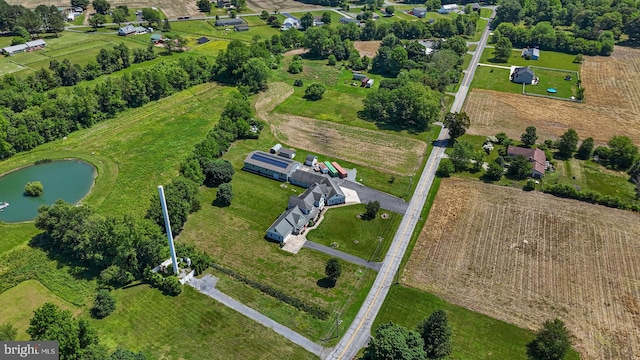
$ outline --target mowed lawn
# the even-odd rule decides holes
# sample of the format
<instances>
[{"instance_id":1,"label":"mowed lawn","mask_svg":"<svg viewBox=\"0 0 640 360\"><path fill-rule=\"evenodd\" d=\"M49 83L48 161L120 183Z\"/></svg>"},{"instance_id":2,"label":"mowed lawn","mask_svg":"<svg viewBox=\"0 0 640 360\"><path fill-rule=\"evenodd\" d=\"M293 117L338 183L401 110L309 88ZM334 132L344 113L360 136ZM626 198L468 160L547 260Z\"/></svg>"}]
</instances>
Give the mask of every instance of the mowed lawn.
<instances>
[{"instance_id":1,"label":"mowed lawn","mask_svg":"<svg viewBox=\"0 0 640 360\"><path fill-rule=\"evenodd\" d=\"M578 75L576 72L568 72L533 68L535 76L539 78L539 81L537 85L529 85L525 86L525 92L530 93L551 96L568 99L569 98L576 95ZM553 88L557 90L557 93L549 93L546 89ZM566 80L565 76L570 76L572 80Z\"/></svg>"},{"instance_id":2,"label":"mowed lawn","mask_svg":"<svg viewBox=\"0 0 640 360\"><path fill-rule=\"evenodd\" d=\"M530 331L518 327L466 309L462 307L450 304L426 292L400 285L396 285L391 287L374 323L372 329L391 321L411 329L415 329L419 323L437 309L443 309L447 314L452 331L452 359L493 359L497 360L510 359L527 359L525 345L534 338L534 334ZM571 350L565 360L573 360L580 358L577 352Z\"/></svg>"},{"instance_id":3,"label":"mowed lawn","mask_svg":"<svg viewBox=\"0 0 640 360\"><path fill-rule=\"evenodd\" d=\"M580 64L573 62L575 55L552 51L540 50L540 56L538 60L526 60L521 56L522 50L520 49L516 49L512 50L512 55L508 58L506 62L494 58L494 48L485 48L480 59L480 63L485 63L508 66L512 65L517 66L534 66L565 70L578 71L580 70Z\"/></svg>"},{"instance_id":4,"label":"mowed lawn","mask_svg":"<svg viewBox=\"0 0 640 360\"><path fill-rule=\"evenodd\" d=\"M497 68L486 66L477 66L473 80L470 87L472 89L482 89L513 93L518 94L522 94L522 84L518 84L514 83L509 79L510 71L509 69Z\"/></svg>"},{"instance_id":5,"label":"mowed lawn","mask_svg":"<svg viewBox=\"0 0 640 360\"><path fill-rule=\"evenodd\" d=\"M165 296L158 290L143 284L135 284L125 289L119 289L113 292L117 302L116 311L106 318L99 320L91 320L92 325L96 328L102 343L112 349L118 346L136 350L141 350L151 359L190 359L194 360L207 359L312 359L316 357L285 338L189 287L185 286L182 294L176 297Z\"/></svg>"},{"instance_id":6,"label":"mowed lawn","mask_svg":"<svg viewBox=\"0 0 640 360\"><path fill-rule=\"evenodd\" d=\"M324 219L317 227L307 232L307 239L328 246L335 242L338 246L338 250L343 251L367 260L381 261L389 248L402 217L398 214L381 209L376 219L368 220L360 219L356 217L366 211L364 204L341 207L333 209L329 208L324 214ZM383 219L379 216L384 213L389 214L389 219Z\"/></svg>"},{"instance_id":7,"label":"mowed lawn","mask_svg":"<svg viewBox=\"0 0 640 360\"><path fill-rule=\"evenodd\" d=\"M64 310L70 310L75 316L81 312L81 308L74 305L57 296L53 293L37 280L27 280L8 290L0 294L0 304L4 304L0 307L0 325L8 323L14 326L18 332L16 340L29 340L29 335L25 332L28 329L30 320L33 316L34 311L45 303L50 302Z\"/></svg>"},{"instance_id":8,"label":"mowed lawn","mask_svg":"<svg viewBox=\"0 0 640 360\"><path fill-rule=\"evenodd\" d=\"M0 255L10 250L19 245L24 244L40 232L40 230L36 229L32 222L9 224L0 221L0 232L3 236L0 236Z\"/></svg>"}]
</instances>

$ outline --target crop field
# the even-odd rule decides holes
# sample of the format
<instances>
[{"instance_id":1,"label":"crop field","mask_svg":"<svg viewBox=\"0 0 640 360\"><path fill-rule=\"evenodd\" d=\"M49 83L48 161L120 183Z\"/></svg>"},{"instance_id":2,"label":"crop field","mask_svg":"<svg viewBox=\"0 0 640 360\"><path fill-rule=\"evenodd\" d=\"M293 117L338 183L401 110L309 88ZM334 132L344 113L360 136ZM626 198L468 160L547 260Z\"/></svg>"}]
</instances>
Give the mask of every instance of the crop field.
<instances>
[{"instance_id":1,"label":"crop field","mask_svg":"<svg viewBox=\"0 0 640 360\"><path fill-rule=\"evenodd\" d=\"M504 132L513 138L519 138L525 128L530 125L536 126L540 139L557 138L570 127L575 128L581 138L592 137L599 143L604 143L617 134L631 137L635 144L640 144L640 83L634 80L640 77L640 50L622 47L616 47L611 57L586 57L581 73L582 84L585 88L585 104L563 101L474 89L467 99L464 110L468 113L471 119L471 126L468 132L472 134L487 135Z\"/></svg>"},{"instance_id":2,"label":"crop field","mask_svg":"<svg viewBox=\"0 0 640 360\"><path fill-rule=\"evenodd\" d=\"M361 165L366 166L392 174L405 175L412 175L421 164L426 150L426 144L421 141L387 133L294 115L273 113L269 114L275 105L293 93L293 88L283 83L272 83L268 91L260 94L256 103L257 114L260 118L267 119L276 137L289 145Z\"/></svg>"},{"instance_id":3,"label":"crop field","mask_svg":"<svg viewBox=\"0 0 640 360\"><path fill-rule=\"evenodd\" d=\"M353 44L355 48L360 54L360 56L366 56L372 59L375 57L380 46L381 41L354 41Z\"/></svg>"},{"instance_id":4,"label":"crop field","mask_svg":"<svg viewBox=\"0 0 640 360\"><path fill-rule=\"evenodd\" d=\"M127 5L130 9L134 9L156 7L164 13L169 19L187 15L194 16L201 15L194 1L178 0L179 1L161 0L113 0L109 2L113 8L118 5ZM69 1L65 0L50 0L46 1L38 0L8 0L8 4L19 4L32 9L41 4L44 4L48 6L53 5L60 7L65 7L69 6Z\"/></svg>"},{"instance_id":5,"label":"crop field","mask_svg":"<svg viewBox=\"0 0 640 360\"><path fill-rule=\"evenodd\" d=\"M546 319L560 317L575 337L576 348L585 359L633 359L640 351L640 236L639 215L547 195L457 179L444 179L442 183L428 220L414 249L403 276L407 285L430 292L451 302L525 328L536 329Z\"/></svg>"}]
</instances>

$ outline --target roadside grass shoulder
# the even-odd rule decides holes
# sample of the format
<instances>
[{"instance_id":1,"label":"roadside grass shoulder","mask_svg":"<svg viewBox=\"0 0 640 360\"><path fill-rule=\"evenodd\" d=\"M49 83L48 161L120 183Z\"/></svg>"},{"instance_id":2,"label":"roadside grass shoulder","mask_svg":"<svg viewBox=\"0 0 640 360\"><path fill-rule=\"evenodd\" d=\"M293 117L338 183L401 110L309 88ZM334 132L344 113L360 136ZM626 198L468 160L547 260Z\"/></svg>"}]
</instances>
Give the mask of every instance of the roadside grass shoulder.
<instances>
[{"instance_id":1,"label":"roadside grass shoulder","mask_svg":"<svg viewBox=\"0 0 640 360\"><path fill-rule=\"evenodd\" d=\"M188 360L209 359L280 359L284 358L311 359L315 357L285 338L244 316L187 286L183 288L183 293L176 297L166 296L156 289L152 289L148 285L137 283L122 289L114 290L113 294L117 301L117 309L109 316L100 320L90 319L91 323L97 330L102 343L112 350L119 346L137 351L142 350L149 358L182 359Z\"/></svg>"},{"instance_id":2,"label":"roadside grass shoulder","mask_svg":"<svg viewBox=\"0 0 640 360\"><path fill-rule=\"evenodd\" d=\"M480 16L483 18L489 18L491 16L492 12L492 10L488 8L481 8L480 11Z\"/></svg>"},{"instance_id":3,"label":"roadside grass shoulder","mask_svg":"<svg viewBox=\"0 0 640 360\"><path fill-rule=\"evenodd\" d=\"M518 84L511 82L509 78L510 70L508 69L497 68L486 66L477 66L474 77L472 82L470 88L475 89L483 89L514 93L517 94L522 94L522 84Z\"/></svg>"},{"instance_id":4,"label":"roadside grass shoulder","mask_svg":"<svg viewBox=\"0 0 640 360\"><path fill-rule=\"evenodd\" d=\"M333 208L328 207L324 215L323 221L316 227L307 231L307 239L328 246L335 242L338 246L338 250L354 255L366 260L382 261L392 241L401 220L401 215L381 209L377 217L371 220L364 220L356 217L365 213L365 204ZM383 213L389 214L389 219L383 219L379 216Z\"/></svg>"},{"instance_id":5,"label":"roadside grass shoulder","mask_svg":"<svg viewBox=\"0 0 640 360\"><path fill-rule=\"evenodd\" d=\"M495 50L492 48L486 48L480 58L480 63L492 64L508 66L512 65L519 66L534 66L565 70L576 71L580 71L580 64L574 63L575 55L552 51L541 50L539 60L527 60L522 57L520 48L512 50L512 54L505 63L494 58L494 54Z\"/></svg>"},{"instance_id":6,"label":"roadside grass shoulder","mask_svg":"<svg viewBox=\"0 0 640 360\"><path fill-rule=\"evenodd\" d=\"M53 293L37 280L27 280L0 294L0 303L4 305L0 309L0 323L10 323L18 330L17 340L22 341L30 340L26 330L28 329L30 320L33 316L34 311L45 303L49 302L60 307L61 309L71 311L74 315L78 315L82 309L57 296Z\"/></svg>"},{"instance_id":7,"label":"roadside grass shoulder","mask_svg":"<svg viewBox=\"0 0 640 360\"><path fill-rule=\"evenodd\" d=\"M477 20L476 25L476 31L474 35L469 40L475 42L480 41L483 32L488 22L487 20L481 18Z\"/></svg>"}]
</instances>

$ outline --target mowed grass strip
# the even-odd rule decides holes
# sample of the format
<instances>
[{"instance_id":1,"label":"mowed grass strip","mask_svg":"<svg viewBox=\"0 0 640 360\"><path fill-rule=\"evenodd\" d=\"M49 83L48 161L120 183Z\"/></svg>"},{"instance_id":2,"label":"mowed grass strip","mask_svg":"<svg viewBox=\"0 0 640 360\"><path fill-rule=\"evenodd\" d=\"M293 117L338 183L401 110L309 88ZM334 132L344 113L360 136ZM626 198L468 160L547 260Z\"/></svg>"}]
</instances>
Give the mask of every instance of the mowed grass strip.
<instances>
[{"instance_id":1,"label":"mowed grass strip","mask_svg":"<svg viewBox=\"0 0 640 360\"><path fill-rule=\"evenodd\" d=\"M2 234L0 241L0 255L1 255L19 245L24 244L39 233L40 233L40 230L36 229L32 222L8 224L6 223L0 222L0 232Z\"/></svg>"},{"instance_id":2,"label":"mowed grass strip","mask_svg":"<svg viewBox=\"0 0 640 360\"><path fill-rule=\"evenodd\" d=\"M507 66L511 65L520 66L534 66L565 70L578 71L580 70L580 64L573 62L575 55L552 51L540 50L540 55L538 60L527 60L521 56L523 50L519 49L513 49L512 54L507 60L506 62L494 58L494 54L495 50L492 48L485 48L480 59L480 63L493 63L497 65L503 65Z\"/></svg>"},{"instance_id":3,"label":"mowed grass strip","mask_svg":"<svg viewBox=\"0 0 640 360\"><path fill-rule=\"evenodd\" d=\"M27 280L8 290L0 294L0 304L4 304L0 307L0 324L8 323L14 326L18 332L16 340L29 340L29 335L25 332L28 329L30 320L33 316L33 312L45 303L50 302L64 310L70 310L75 316L82 312L80 308L58 297L37 280Z\"/></svg>"},{"instance_id":4,"label":"mowed grass strip","mask_svg":"<svg viewBox=\"0 0 640 360\"><path fill-rule=\"evenodd\" d=\"M338 250L357 256L366 260L381 261L386 253L392 241L401 219L401 215L381 209L377 217L371 220L365 220L355 217L365 213L365 204L334 208L328 207L324 214L324 218L320 224L307 232L307 239L328 246L335 242L338 246ZM389 219L383 219L379 216L384 213L389 214Z\"/></svg>"},{"instance_id":5,"label":"mowed grass strip","mask_svg":"<svg viewBox=\"0 0 640 360\"><path fill-rule=\"evenodd\" d=\"M96 328L103 344L112 349L119 347L143 351L149 358L160 359L183 359L187 360L214 359L311 359L316 357L285 338L227 307L204 295L189 286L185 286L182 294L176 297L166 296L160 291L143 284L135 284L124 289L119 289L112 292L117 301L116 311L103 320L91 320L92 325Z\"/></svg>"},{"instance_id":6,"label":"mowed grass strip","mask_svg":"<svg viewBox=\"0 0 640 360\"><path fill-rule=\"evenodd\" d=\"M493 359L497 360L510 359L526 359L526 344L535 337L532 332L507 323L449 303L429 293L401 285L391 287L372 328L373 329L390 321L415 330L418 324L438 309L443 309L447 314L452 331L452 350L451 359ZM572 350L565 360L576 360L580 358L578 354Z\"/></svg>"},{"instance_id":7,"label":"mowed grass strip","mask_svg":"<svg viewBox=\"0 0 640 360\"><path fill-rule=\"evenodd\" d=\"M498 68L486 66L478 66L475 73L471 86L472 89L482 89L506 92L517 94L522 94L522 84L518 84L514 83L509 79L510 71L509 69Z\"/></svg>"}]
</instances>

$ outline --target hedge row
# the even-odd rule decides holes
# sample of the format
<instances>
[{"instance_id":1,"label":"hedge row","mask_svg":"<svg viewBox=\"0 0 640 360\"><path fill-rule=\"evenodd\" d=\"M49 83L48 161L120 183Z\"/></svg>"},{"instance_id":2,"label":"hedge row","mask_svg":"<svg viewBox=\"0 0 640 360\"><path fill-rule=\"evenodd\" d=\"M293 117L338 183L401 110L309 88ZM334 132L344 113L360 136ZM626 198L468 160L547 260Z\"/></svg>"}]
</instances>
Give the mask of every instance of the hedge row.
<instances>
[{"instance_id":1,"label":"hedge row","mask_svg":"<svg viewBox=\"0 0 640 360\"><path fill-rule=\"evenodd\" d=\"M560 197L574 199L591 203L624 210L630 210L636 212L640 212L640 205L632 204L621 199L620 198L602 194L591 190L578 190L571 185L565 184L556 184L554 185L548 185L543 188L543 192L551 194Z\"/></svg>"},{"instance_id":2,"label":"hedge row","mask_svg":"<svg viewBox=\"0 0 640 360\"><path fill-rule=\"evenodd\" d=\"M211 266L215 269L220 271L264 293L290 305L296 308L296 309L304 311L319 319L324 320L329 319L329 312L315 305L309 304L299 299L290 296L280 291L269 286L250 279L238 273L233 270L222 267L214 263Z\"/></svg>"}]
</instances>

